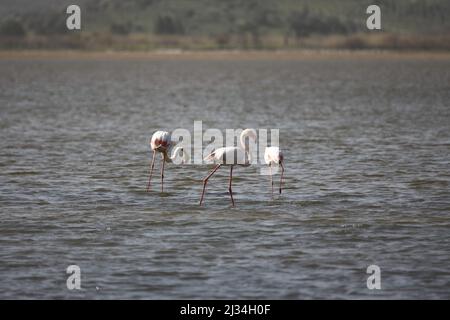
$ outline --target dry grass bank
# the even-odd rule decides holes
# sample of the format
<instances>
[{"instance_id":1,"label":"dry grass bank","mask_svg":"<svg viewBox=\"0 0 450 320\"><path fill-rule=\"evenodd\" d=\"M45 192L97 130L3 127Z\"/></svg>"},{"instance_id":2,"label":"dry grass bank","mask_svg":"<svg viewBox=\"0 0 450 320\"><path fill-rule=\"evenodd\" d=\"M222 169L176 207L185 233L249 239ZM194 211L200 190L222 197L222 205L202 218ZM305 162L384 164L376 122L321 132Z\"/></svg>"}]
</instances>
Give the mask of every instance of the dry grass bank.
<instances>
[{"instance_id":1,"label":"dry grass bank","mask_svg":"<svg viewBox=\"0 0 450 320\"><path fill-rule=\"evenodd\" d=\"M67 50L6 50L0 51L0 59L5 60L101 60L308 60L331 59L443 59L450 60L450 52L418 51L363 50L328 50L307 49L303 50L225 50L203 51L164 50L142 51L89 51Z\"/></svg>"},{"instance_id":2,"label":"dry grass bank","mask_svg":"<svg viewBox=\"0 0 450 320\"><path fill-rule=\"evenodd\" d=\"M31 50L66 50L103 51L107 50L124 51L145 51L165 49L192 50L196 51L205 50L287 50L310 49L341 49L358 50L365 49L450 51L450 35L403 35L380 32L372 33L358 33L347 35L331 35L323 36L317 35L301 38L289 37L289 38L278 35L265 35L256 39L248 35L212 36L182 36L168 35L160 36L144 34L115 35L108 33L77 33L62 35L45 36L29 35L22 37L0 37L0 49Z\"/></svg>"}]
</instances>

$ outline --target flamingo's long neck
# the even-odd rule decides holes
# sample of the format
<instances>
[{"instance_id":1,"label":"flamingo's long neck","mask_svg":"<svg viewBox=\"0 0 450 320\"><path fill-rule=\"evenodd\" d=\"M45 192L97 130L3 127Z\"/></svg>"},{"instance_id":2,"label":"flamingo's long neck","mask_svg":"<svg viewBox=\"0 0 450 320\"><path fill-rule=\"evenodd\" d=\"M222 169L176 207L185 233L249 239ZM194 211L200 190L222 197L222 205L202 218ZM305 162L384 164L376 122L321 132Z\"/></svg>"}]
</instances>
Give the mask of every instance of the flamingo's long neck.
<instances>
[{"instance_id":1,"label":"flamingo's long neck","mask_svg":"<svg viewBox=\"0 0 450 320\"><path fill-rule=\"evenodd\" d=\"M247 147L245 143L245 137L247 136L245 132L246 131L243 131L240 136L240 140L241 148L246 152L248 152Z\"/></svg>"},{"instance_id":2,"label":"flamingo's long neck","mask_svg":"<svg viewBox=\"0 0 450 320\"><path fill-rule=\"evenodd\" d=\"M165 151L164 153L164 157L166 162L173 162L177 156L177 155L182 148L181 147L178 147L174 148L171 156L168 155L168 151Z\"/></svg>"},{"instance_id":3,"label":"flamingo's long neck","mask_svg":"<svg viewBox=\"0 0 450 320\"><path fill-rule=\"evenodd\" d=\"M240 141L241 147L244 151L249 163L251 162L251 155L249 151L249 149L245 142L245 139L248 135L247 131L245 130L241 133L240 137Z\"/></svg>"},{"instance_id":4,"label":"flamingo's long neck","mask_svg":"<svg viewBox=\"0 0 450 320\"><path fill-rule=\"evenodd\" d=\"M169 156L168 152L167 150L163 152L164 160L169 163L171 163L173 161L174 157Z\"/></svg>"}]
</instances>

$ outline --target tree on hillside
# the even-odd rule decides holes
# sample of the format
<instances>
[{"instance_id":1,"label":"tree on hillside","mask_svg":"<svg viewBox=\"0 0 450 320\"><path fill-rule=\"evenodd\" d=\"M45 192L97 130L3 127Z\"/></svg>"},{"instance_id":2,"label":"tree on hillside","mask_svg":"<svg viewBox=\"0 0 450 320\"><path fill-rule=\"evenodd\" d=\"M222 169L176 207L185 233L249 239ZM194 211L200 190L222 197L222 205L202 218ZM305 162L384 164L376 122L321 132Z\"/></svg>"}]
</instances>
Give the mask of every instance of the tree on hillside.
<instances>
[{"instance_id":1,"label":"tree on hillside","mask_svg":"<svg viewBox=\"0 0 450 320\"><path fill-rule=\"evenodd\" d=\"M166 35L180 34L184 34L184 28L180 20L177 20L170 16L164 15L163 16L159 15L155 23L154 30L155 34Z\"/></svg>"},{"instance_id":2,"label":"tree on hillside","mask_svg":"<svg viewBox=\"0 0 450 320\"><path fill-rule=\"evenodd\" d=\"M114 23L112 25L111 23L110 29L111 33L121 35L127 35L130 33L131 29L131 28L130 24L126 24Z\"/></svg>"},{"instance_id":3,"label":"tree on hillside","mask_svg":"<svg viewBox=\"0 0 450 320\"><path fill-rule=\"evenodd\" d=\"M10 19L3 22L0 26L0 35L4 36L15 37L24 37L26 34L26 32L20 21L14 19Z\"/></svg>"},{"instance_id":4,"label":"tree on hillside","mask_svg":"<svg viewBox=\"0 0 450 320\"><path fill-rule=\"evenodd\" d=\"M38 34L43 35L54 35L67 33L66 19L67 15L64 13L55 12L51 13L47 13L46 15L38 15L32 18L30 18L29 27Z\"/></svg>"},{"instance_id":5,"label":"tree on hillside","mask_svg":"<svg viewBox=\"0 0 450 320\"><path fill-rule=\"evenodd\" d=\"M345 34L350 32L354 30L354 26L351 24L342 22L338 17L332 16L328 16L328 17L310 12L307 7L302 10L294 12L291 14L288 20L288 27L289 33L293 32L296 37L298 38L310 36L312 34Z\"/></svg>"}]
</instances>

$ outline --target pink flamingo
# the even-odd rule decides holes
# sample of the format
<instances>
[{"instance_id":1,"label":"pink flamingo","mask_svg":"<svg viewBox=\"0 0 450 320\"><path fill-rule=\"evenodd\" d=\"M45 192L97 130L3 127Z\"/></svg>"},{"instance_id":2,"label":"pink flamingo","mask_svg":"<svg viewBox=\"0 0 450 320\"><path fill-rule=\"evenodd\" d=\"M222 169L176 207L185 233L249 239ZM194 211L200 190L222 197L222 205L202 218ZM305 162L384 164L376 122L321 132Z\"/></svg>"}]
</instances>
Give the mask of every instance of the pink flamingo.
<instances>
[{"instance_id":1,"label":"pink flamingo","mask_svg":"<svg viewBox=\"0 0 450 320\"><path fill-rule=\"evenodd\" d=\"M279 148L280 147L266 147L264 156L265 162L269 166L270 170L271 185L272 191L272 199L273 197L273 186L272 167L273 164L280 165L281 169L280 183L279 190L280 195L282 191L282 182L284 171L283 161L284 157Z\"/></svg>"},{"instance_id":2,"label":"pink flamingo","mask_svg":"<svg viewBox=\"0 0 450 320\"><path fill-rule=\"evenodd\" d=\"M162 156L161 177L161 192L163 192L164 188L163 186L165 162L171 163L176 157L179 152L181 152L183 156L182 164L183 163L188 161L187 153L180 147L176 147L173 152L171 157L169 157L168 152L175 144L171 139L171 137L169 133L165 131L156 131L152 136L150 143L151 150L153 150L153 155L152 160L150 166L150 170L148 183L147 188L147 192L149 192L156 154L156 152L160 152Z\"/></svg>"},{"instance_id":3,"label":"pink flamingo","mask_svg":"<svg viewBox=\"0 0 450 320\"><path fill-rule=\"evenodd\" d=\"M232 181L233 167L237 165L245 167L250 165L250 155L246 147L245 142L246 137L252 138L255 142L257 135L255 129L246 129L242 131L240 137L240 141L241 147L225 147L219 148L215 150L204 158L204 160L209 161L213 160L217 164L213 169L203 180L203 188L200 203L201 206L204 198L204 196L207 182L212 175L223 165L230 166L229 186L228 189L233 207L235 204L233 197L232 186Z\"/></svg>"}]
</instances>

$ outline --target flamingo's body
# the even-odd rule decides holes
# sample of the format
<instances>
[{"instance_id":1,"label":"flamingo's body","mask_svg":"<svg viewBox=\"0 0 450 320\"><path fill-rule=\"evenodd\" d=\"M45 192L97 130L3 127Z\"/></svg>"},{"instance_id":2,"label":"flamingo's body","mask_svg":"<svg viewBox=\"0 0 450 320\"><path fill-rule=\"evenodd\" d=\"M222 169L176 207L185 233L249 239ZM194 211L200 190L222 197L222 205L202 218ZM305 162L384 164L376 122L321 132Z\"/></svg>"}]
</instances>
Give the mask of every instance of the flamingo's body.
<instances>
[{"instance_id":1,"label":"flamingo's body","mask_svg":"<svg viewBox=\"0 0 450 320\"><path fill-rule=\"evenodd\" d=\"M156 150L160 152L167 151L168 149L171 145L171 137L169 133L170 132L162 131L156 131L152 136L150 143L152 151Z\"/></svg>"},{"instance_id":2,"label":"flamingo's body","mask_svg":"<svg viewBox=\"0 0 450 320\"><path fill-rule=\"evenodd\" d=\"M237 165L246 167L250 165L250 155L245 145L245 138L248 137L254 139L256 142L256 131L253 129L246 129L241 132L240 139L241 147L225 147L219 148L215 150L204 158L204 160L209 161L213 161L217 164L208 176L203 179L203 188L201 197L200 201L200 205L202 204L205 192L207 182L212 175L223 165L230 166L229 188L228 189L230 196L232 204L234 207L234 202L232 190L232 177L233 167Z\"/></svg>"},{"instance_id":3,"label":"flamingo's body","mask_svg":"<svg viewBox=\"0 0 450 320\"><path fill-rule=\"evenodd\" d=\"M203 160L210 161L214 161L214 163L224 165L234 165L249 166L249 160L248 155L246 151L239 147L223 147L215 150Z\"/></svg>"},{"instance_id":4,"label":"flamingo's body","mask_svg":"<svg viewBox=\"0 0 450 320\"><path fill-rule=\"evenodd\" d=\"M279 165L281 168L280 184L279 191L280 195L282 191L282 182L284 170L283 162L284 158L283 155L280 150L279 147L266 147L265 151L264 158L266 164L269 165L271 181L272 195L273 197L273 184L272 169L272 165Z\"/></svg>"},{"instance_id":5,"label":"flamingo's body","mask_svg":"<svg viewBox=\"0 0 450 320\"><path fill-rule=\"evenodd\" d=\"M150 143L151 150L153 151L153 155L152 160L150 166L150 171L148 183L147 188L147 193L150 189L150 185L153 171L156 152L160 152L162 156L161 179L161 192L163 192L164 168L165 162L172 162L180 151L183 153L183 162L187 160L187 155L183 148L177 147L174 150L171 157L168 154L169 150L176 144L171 139L170 133L165 131L156 131L152 136Z\"/></svg>"}]
</instances>

